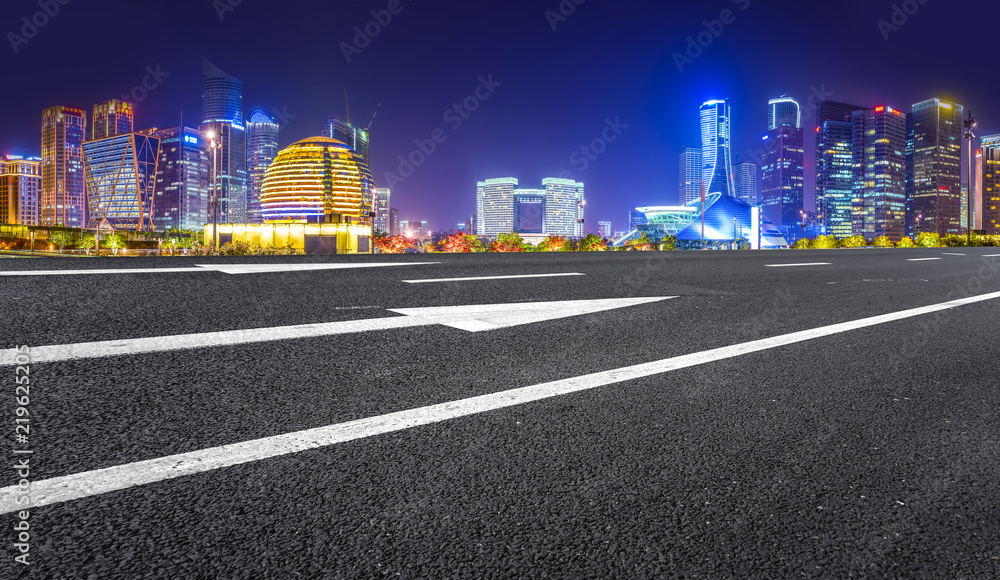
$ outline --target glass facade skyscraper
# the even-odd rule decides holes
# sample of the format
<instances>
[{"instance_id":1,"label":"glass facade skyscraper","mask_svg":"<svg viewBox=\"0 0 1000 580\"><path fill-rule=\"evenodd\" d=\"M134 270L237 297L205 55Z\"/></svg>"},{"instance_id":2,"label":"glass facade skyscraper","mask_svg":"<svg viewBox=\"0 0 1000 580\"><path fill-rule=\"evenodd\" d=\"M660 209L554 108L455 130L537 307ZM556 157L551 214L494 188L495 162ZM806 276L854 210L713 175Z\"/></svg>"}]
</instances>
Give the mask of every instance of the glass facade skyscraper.
<instances>
[{"instance_id":1,"label":"glass facade skyscraper","mask_svg":"<svg viewBox=\"0 0 1000 580\"><path fill-rule=\"evenodd\" d=\"M964 109L962 105L939 99L930 99L913 106L913 188L911 213L923 215L916 228L917 232L934 232L943 235L961 233L961 165Z\"/></svg>"},{"instance_id":2,"label":"glass facade skyscraper","mask_svg":"<svg viewBox=\"0 0 1000 580\"><path fill-rule=\"evenodd\" d=\"M246 130L243 122L242 105L242 83L236 78L226 74L208 61L203 60L202 98L203 120L199 128L203 132L212 134L221 147L213 152L215 180L212 189L218 200L217 214L220 223L247 223L247 153Z\"/></svg>"},{"instance_id":3,"label":"glass facade skyscraper","mask_svg":"<svg viewBox=\"0 0 1000 580\"><path fill-rule=\"evenodd\" d=\"M869 240L884 235L894 242L906 236L906 195L905 191L906 167L906 115L900 111L887 106L880 106L870 110L857 111L852 114L853 130L853 183L852 198L853 234L862 235Z\"/></svg>"},{"instance_id":4,"label":"glass facade skyscraper","mask_svg":"<svg viewBox=\"0 0 1000 580\"><path fill-rule=\"evenodd\" d=\"M583 214L584 184L574 180L555 178L542 179L542 189L518 190L518 180L514 178L498 178L477 182L476 234L494 237L500 234L518 231L561 236L581 236L583 231ZM522 224L534 219L529 214L537 209L543 212L539 217L541 229L533 227L528 230L519 230ZM526 195L519 203L520 195ZM540 199L542 203L533 206Z\"/></svg>"},{"instance_id":5,"label":"glass facade skyscraper","mask_svg":"<svg viewBox=\"0 0 1000 580\"><path fill-rule=\"evenodd\" d=\"M376 214L375 221L375 226L377 230L388 233L390 226L390 209L391 191L387 188L376 188L374 191L374 210Z\"/></svg>"},{"instance_id":6,"label":"glass facade skyscraper","mask_svg":"<svg viewBox=\"0 0 1000 580\"><path fill-rule=\"evenodd\" d=\"M87 205L82 146L85 140L87 120L83 109L57 106L42 111L42 138L41 163L42 186L39 203L39 225L75 227L80 228L87 226Z\"/></svg>"},{"instance_id":7,"label":"glass facade skyscraper","mask_svg":"<svg viewBox=\"0 0 1000 580\"><path fill-rule=\"evenodd\" d=\"M705 194L720 193L724 195L733 196L735 192L732 169L730 135L731 117L730 108L725 100L712 100L703 104L700 109L700 118L703 162L702 181L705 185Z\"/></svg>"},{"instance_id":8,"label":"glass facade skyscraper","mask_svg":"<svg viewBox=\"0 0 1000 580\"><path fill-rule=\"evenodd\" d=\"M353 151L359 154L367 165L369 162L369 134L367 130L355 126L338 116L334 115L329 118L326 125L324 135L344 143Z\"/></svg>"},{"instance_id":9,"label":"glass facade skyscraper","mask_svg":"<svg viewBox=\"0 0 1000 580\"><path fill-rule=\"evenodd\" d=\"M117 99L113 99L93 106L92 116L92 140L99 140L111 136L130 133L134 131L134 105Z\"/></svg>"},{"instance_id":10,"label":"glass facade skyscraper","mask_svg":"<svg viewBox=\"0 0 1000 580\"><path fill-rule=\"evenodd\" d=\"M702 151L701 147L682 147L680 151L679 162L679 200L681 204L700 199L704 166L703 162Z\"/></svg>"},{"instance_id":11,"label":"glass facade skyscraper","mask_svg":"<svg viewBox=\"0 0 1000 580\"><path fill-rule=\"evenodd\" d=\"M247 223L262 223L260 200L265 173L277 154L279 126L275 120L260 108L253 108L247 120L247 169L248 173L246 203L246 217Z\"/></svg>"},{"instance_id":12,"label":"glass facade skyscraper","mask_svg":"<svg viewBox=\"0 0 1000 580\"><path fill-rule=\"evenodd\" d=\"M815 194L817 218L825 228L827 234L840 238L851 237L853 230L852 217L853 161L853 123L851 117L854 111L863 110L864 107L832 101L821 101L817 107L816 120L816 171Z\"/></svg>"},{"instance_id":13,"label":"glass facade skyscraper","mask_svg":"<svg viewBox=\"0 0 1000 580\"><path fill-rule=\"evenodd\" d=\"M762 164L761 209L768 218L781 229L787 239L792 240L801 237L802 212L804 208L804 141L802 129L787 125L782 125L767 133L764 137L765 144Z\"/></svg>"},{"instance_id":14,"label":"glass facade skyscraper","mask_svg":"<svg viewBox=\"0 0 1000 580\"><path fill-rule=\"evenodd\" d=\"M734 181L737 199L752 206L758 204L758 165L750 160L737 164L734 170Z\"/></svg>"},{"instance_id":15,"label":"glass facade skyscraper","mask_svg":"<svg viewBox=\"0 0 1000 580\"><path fill-rule=\"evenodd\" d=\"M982 159L980 184L982 209L981 228L986 235L1000 235L1000 133L982 137L981 142L981 155Z\"/></svg>"},{"instance_id":16,"label":"glass facade skyscraper","mask_svg":"<svg viewBox=\"0 0 1000 580\"><path fill-rule=\"evenodd\" d=\"M768 107L768 131L776 129L782 126L789 126L797 128L801 128L801 110L799 105L794 99L787 97L782 97L769 100Z\"/></svg>"},{"instance_id":17,"label":"glass facade skyscraper","mask_svg":"<svg viewBox=\"0 0 1000 580\"><path fill-rule=\"evenodd\" d=\"M208 202L211 167L211 156L208 140L204 133L192 128L177 127L157 131L154 135L160 138L160 151L157 166L157 182L153 210L153 224L157 231L176 229L198 231L209 221Z\"/></svg>"},{"instance_id":18,"label":"glass facade skyscraper","mask_svg":"<svg viewBox=\"0 0 1000 580\"><path fill-rule=\"evenodd\" d=\"M41 186L41 159L36 157L26 159L19 156L6 156L0 163L0 224L38 225L38 205Z\"/></svg>"},{"instance_id":19,"label":"glass facade skyscraper","mask_svg":"<svg viewBox=\"0 0 1000 580\"><path fill-rule=\"evenodd\" d=\"M544 216L544 233L549 235L570 236L582 237L584 230L584 205L584 184L571 179L547 178L541 182L545 193Z\"/></svg>"},{"instance_id":20,"label":"glass facade skyscraper","mask_svg":"<svg viewBox=\"0 0 1000 580\"><path fill-rule=\"evenodd\" d=\"M89 213L88 228L96 228L105 220L116 229L125 229L138 231L153 230L152 213L155 196L156 172L160 141L157 137L136 133L130 133L87 142L83 145Z\"/></svg>"}]
</instances>

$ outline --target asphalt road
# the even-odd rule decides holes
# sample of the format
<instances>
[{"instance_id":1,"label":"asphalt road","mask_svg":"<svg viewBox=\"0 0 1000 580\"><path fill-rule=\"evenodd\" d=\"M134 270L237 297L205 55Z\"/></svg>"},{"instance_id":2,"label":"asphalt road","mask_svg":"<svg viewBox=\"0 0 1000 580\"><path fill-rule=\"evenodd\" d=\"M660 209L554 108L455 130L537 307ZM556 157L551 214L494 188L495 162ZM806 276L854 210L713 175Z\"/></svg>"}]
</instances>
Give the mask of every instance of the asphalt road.
<instances>
[{"instance_id":1,"label":"asphalt road","mask_svg":"<svg viewBox=\"0 0 1000 580\"><path fill-rule=\"evenodd\" d=\"M1000 354L997 298L534 401L30 509L30 567L14 563L18 514L4 514L1 578L956 578L1000 578ZM477 333L436 325L361 333L31 364L31 482L306 430L606 371L1000 291L1000 250L987 248L886 250L220 258L2 260L0 271L94 268L179 268L226 263L396 262L406 266L236 275L214 271L52 276L0 276L0 347L51 345L393 317L388 309L670 296L674 299ZM582 276L407 284L403 280L581 272ZM15 425L15 368L0 366L5 424ZM0 487L17 484L16 470L6 469Z\"/></svg>"}]
</instances>

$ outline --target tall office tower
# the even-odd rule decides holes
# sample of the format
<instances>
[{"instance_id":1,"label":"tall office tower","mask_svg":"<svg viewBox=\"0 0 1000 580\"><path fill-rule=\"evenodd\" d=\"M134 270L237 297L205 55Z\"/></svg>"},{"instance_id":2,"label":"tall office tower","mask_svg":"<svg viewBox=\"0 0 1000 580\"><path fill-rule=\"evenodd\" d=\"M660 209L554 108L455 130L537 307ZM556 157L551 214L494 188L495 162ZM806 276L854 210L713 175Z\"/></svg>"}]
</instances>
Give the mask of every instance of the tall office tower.
<instances>
[{"instance_id":1,"label":"tall office tower","mask_svg":"<svg viewBox=\"0 0 1000 580\"><path fill-rule=\"evenodd\" d=\"M682 205L692 201L700 199L703 168L702 148L698 147L682 147L680 151L679 176L679 201Z\"/></svg>"},{"instance_id":2,"label":"tall office tower","mask_svg":"<svg viewBox=\"0 0 1000 580\"><path fill-rule=\"evenodd\" d=\"M762 164L761 209L770 220L779 227L789 241L801 237L804 206L804 138L802 128L784 123L794 117L788 112L789 104L784 100L779 104L783 106L784 114L775 118L776 122L783 123L768 131L764 138L765 143Z\"/></svg>"},{"instance_id":3,"label":"tall office tower","mask_svg":"<svg viewBox=\"0 0 1000 580\"><path fill-rule=\"evenodd\" d=\"M494 237L499 234L512 232L514 227L514 197L519 181L515 178L496 178L477 183L477 209L478 219L477 232L481 232L484 236Z\"/></svg>"},{"instance_id":4,"label":"tall office tower","mask_svg":"<svg viewBox=\"0 0 1000 580\"><path fill-rule=\"evenodd\" d=\"M87 205L82 146L86 136L86 115L82 109L58 106L42 111L42 142L41 157L42 187L39 203L39 224L47 226L85 227L87 222Z\"/></svg>"},{"instance_id":5,"label":"tall office tower","mask_svg":"<svg viewBox=\"0 0 1000 580\"><path fill-rule=\"evenodd\" d=\"M983 164L982 148L977 148L974 157L974 164L972 173L973 183L973 193L972 197L973 205L974 230L978 231L982 231L984 226L983 216L984 210L984 200L982 186Z\"/></svg>"},{"instance_id":6,"label":"tall office tower","mask_svg":"<svg viewBox=\"0 0 1000 580\"><path fill-rule=\"evenodd\" d=\"M816 172L815 193L817 218L825 228L827 234L840 238L852 236L853 151L852 147L853 133L852 113L864 109L864 107L833 101L822 101L817 105L816 122Z\"/></svg>"},{"instance_id":7,"label":"tall office tower","mask_svg":"<svg viewBox=\"0 0 1000 580\"><path fill-rule=\"evenodd\" d=\"M467 235L475 235L474 226L473 228L474 219L471 215L470 217L464 220L463 229L463 233Z\"/></svg>"},{"instance_id":8,"label":"tall office tower","mask_svg":"<svg viewBox=\"0 0 1000 580\"><path fill-rule=\"evenodd\" d=\"M908 236L913 237L917 235L916 227L924 216L918 212L914 211L915 190L914 179L914 115L910 114L906 116L905 172L906 219L906 230Z\"/></svg>"},{"instance_id":9,"label":"tall office tower","mask_svg":"<svg viewBox=\"0 0 1000 580\"><path fill-rule=\"evenodd\" d=\"M598 236L604 239L611 238L613 232L612 227L612 223L608 221L599 221L598 224Z\"/></svg>"},{"instance_id":10,"label":"tall office tower","mask_svg":"<svg viewBox=\"0 0 1000 580\"><path fill-rule=\"evenodd\" d=\"M156 178L156 194L153 206L153 225L155 230L162 231L173 229L200 231L209 220L208 206L211 166L211 153L209 149L209 141L203 132L187 127L177 127L157 131L152 134L160 139L160 148Z\"/></svg>"},{"instance_id":11,"label":"tall office tower","mask_svg":"<svg viewBox=\"0 0 1000 580\"><path fill-rule=\"evenodd\" d=\"M41 159L37 157L27 158L9 155L4 160L0 160L0 224L38 225L38 205L41 186Z\"/></svg>"},{"instance_id":12,"label":"tall office tower","mask_svg":"<svg viewBox=\"0 0 1000 580\"><path fill-rule=\"evenodd\" d=\"M89 212L88 228L96 228L106 221L115 229L125 229L137 231L154 230L152 215L155 198L156 172L160 142L159 138L138 133L127 133L84 143L83 148Z\"/></svg>"},{"instance_id":13,"label":"tall office tower","mask_svg":"<svg viewBox=\"0 0 1000 580\"><path fill-rule=\"evenodd\" d=\"M857 111L852 114L853 124L853 164L854 168L852 200L853 233L871 240L883 234L893 241L901 240L906 234L905 174L906 160L906 116L900 111L884 105L871 110Z\"/></svg>"},{"instance_id":14,"label":"tall office tower","mask_svg":"<svg viewBox=\"0 0 1000 580\"><path fill-rule=\"evenodd\" d=\"M212 150L214 181L211 185L210 196L215 195L219 201L216 210L219 223L246 223L247 211L247 154L246 131L243 121L242 106L242 83L237 79L223 72L208 61L203 59L202 105L203 121L199 128L212 141L218 144L218 148ZM210 214L208 220L213 221Z\"/></svg>"},{"instance_id":15,"label":"tall office tower","mask_svg":"<svg viewBox=\"0 0 1000 580\"><path fill-rule=\"evenodd\" d=\"M768 103L768 131L776 129L782 126L788 126L797 128L801 128L801 110L799 105L794 99L787 97L781 97L774 99L770 99Z\"/></svg>"},{"instance_id":16,"label":"tall office tower","mask_svg":"<svg viewBox=\"0 0 1000 580\"><path fill-rule=\"evenodd\" d=\"M349 148L360 155L368 166L369 162L369 134L367 130L355 126L335 114L334 116L329 117L325 128L324 135L342 142L346 144Z\"/></svg>"},{"instance_id":17,"label":"tall office tower","mask_svg":"<svg viewBox=\"0 0 1000 580\"><path fill-rule=\"evenodd\" d=\"M731 117L730 108L725 100L712 100L703 104L700 109L700 118L702 145L702 158L703 162L702 181L705 186L705 194L718 193L731 197L735 192L731 159L730 135Z\"/></svg>"},{"instance_id":18,"label":"tall office tower","mask_svg":"<svg viewBox=\"0 0 1000 580\"><path fill-rule=\"evenodd\" d=\"M542 182L545 195L544 216L544 233L549 235L570 236L581 237L584 233L584 184L573 180L554 178L545 178Z\"/></svg>"},{"instance_id":19,"label":"tall office tower","mask_svg":"<svg viewBox=\"0 0 1000 580\"><path fill-rule=\"evenodd\" d=\"M931 99L926 101L913 105L913 195L911 213L923 215L916 232L935 232L941 235L961 233L961 162L963 130L963 105L939 99Z\"/></svg>"},{"instance_id":20,"label":"tall office tower","mask_svg":"<svg viewBox=\"0 0 1000 580\"><path fill-rule=\"evenodd\" d=\"M734 170L734 182L737 199L753 206L758 205L758 166L755 162L748 161L737 164Z\"/></svg>"},{"instance_id":21,"label":"tall office tower","mask_svg":"<svg viewBox=\"0 0 1000 580\"><path fill-rule=\"evenodd\" d=\"M982 209L981 230L987 235L1000 235L1000 134L995 134L982 137L981 142L981 152L982 162L980 176L980 188L982 200Z\"/></svg>"},{"instance_id":22,"label":"tall office tower","mask_svg":"<svg viewBox=\"0 0 1000 580\"><path fill-rule=\"evenodd\" d=\"M389 217L388 232L390 236L396 236L400 234L400 230L399 211L397 208L391 208L389 212Z\"/></svg>"},{"instance_id":23,"label":"tall office tower","mask_svg":"<svg viewBox=\"0 0 1000 580\"><path fill-rule=\"evenodd\" d=\"M968 202L968 184L962 184L960 194L960 229L964 232L968 226L969 205Z\"/></svg>"},{"instance_id":24,"label":"tall office tower","mask_svg":"<svg viewBox=\"0 0 1000 580\"><path fill-rule=\"evenodd\" d=\"M92 116L92 140L97 140L116 135L131 133L134 129L134 105L117 99L113 99L102 103L94 105Z\"/></svg>"},{"instance_id":25,"label":"tall office tower","mask_svg":"<svg viewBox=\"0 0 1000 580\"><path fill-rule=\"evenodd\" d=\"M376 188L374 191L374 211L376 212L375 223L376 229L383 232L389 232L390 210L390 205L391 191L387 188Z\"/></svg>"},{"instance_id":26,"label":"tall office tower","mask_svg":"<svg viewBox=\"0 0 1000 580\"><path fill-rule=\"evenodd\" d=\"M247 223L263 223L261 211L260 200L265 173L273 161L278 152L278 140L279 126L272 116L259 107L255 107L248 116L246 128L247 144L247 170L246 217Z\"/></svg>"}]
</instances>

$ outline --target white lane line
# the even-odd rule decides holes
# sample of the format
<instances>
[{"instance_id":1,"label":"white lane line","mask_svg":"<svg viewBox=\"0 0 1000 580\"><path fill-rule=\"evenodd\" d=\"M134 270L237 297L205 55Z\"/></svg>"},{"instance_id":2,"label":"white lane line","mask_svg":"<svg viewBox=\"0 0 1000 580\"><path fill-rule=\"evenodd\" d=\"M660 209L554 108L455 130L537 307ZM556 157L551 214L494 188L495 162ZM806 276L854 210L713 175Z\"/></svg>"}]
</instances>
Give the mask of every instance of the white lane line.
<instances>
[{"instance_id":1,"label":"white lane line","mask_svg":"<svg viewBox=\"0 0 1000 580\"><path fill-rule=\"evenodd\" d=\"M471 332L480 332L639 305L677 298L677 296L538 302L393 309L388 311L404 316L347 321L189 334L33 347L30 354L32 363L38 363L214 347L406 328L418 326L441 325ZM15 365L18 352L15 348L0 350L0 367Z\"/></svg>"},{"instance_id":2,"label":"white lane line","mask_svg":"<svg viewBox=\"0 0 1000 580\"><path fill-rule=\"evenodd\" d=\"M1000 254L993 254L991 255L985 255L982 257L986 258L995 257L1000 257Z\"/></svg>"},{"instance_id":3,"label":"white lane line","mask_svg":"<svg viewBox=\"0 0 1000 580\"><path fill-rule=\"evenodd\" d=\"M793 264L770 264L764 265L767 267L793 267L814 266L833 265L830 263L797 263Z\"/></svg>"},{"instance_id":4,"label":"white lane line","mask_svg":"<svg viewBox=\"0 0 1000 580\"><path fill-rule=\"evenodd\" d=\"M515 279L538 278L554 277L577 276L583 276L586 274L580 273L551 273L549 274L515 275L501 276L470 277L460 278L430 279L401 280L402 282L412 284L444 282L475 281L492 280Z\"/></svg>"},{"instance_id":5,"label":"white lane line","mask_svg":"<svg viewBox=\"0 0 1000 580\"><path fill-rule=\"evenodd\" d=\"M960 253L942 253L942 255L957 256L965 256L968 254Z\"/></svg>"},{"instance_id":6,"label":"white lane line","mask_svg":"<svg viewBox=\"0 0 1000 580\"><path fill-rule=\"evenodd\" d=\"M931 261L942 260L942 258L932 257L934 258L923 258L907 259L906 261L914 262L925 261Z\"/></svg>"},{"instance_id":7,"label":"white lane line","mask_svg":"<svg viewBox=\"0 0 1000 580\"><path fill-rule=\"evenodd\" d=\"M74 500L185 476L394 432L528 403L731 358L859 329L911 318L957 307L1000 298L1000 292L991 293L822 327L637 365L580 376L322 427L195 451L38 481L31 481L30 505L15 503L24 492L16 485L0 489L0 514Z\"/></svg>"},{"instance_id":8,"label":"white lane line","mask_svg":"<svg viewBox=\"0 0 1000 580\"><path fill-rule=\"evenodd\" d=\"M360 263L274 264L237 264L197 265L185 268L84 269L72 270L0 271L0 276L35 276L68 275L174 273L183 272L220 272L233 275L240 274L289 272L312 271L340 269L374 268L439 264L441 262L414 262L412 263Z\"/></svg>"}]
</instances>

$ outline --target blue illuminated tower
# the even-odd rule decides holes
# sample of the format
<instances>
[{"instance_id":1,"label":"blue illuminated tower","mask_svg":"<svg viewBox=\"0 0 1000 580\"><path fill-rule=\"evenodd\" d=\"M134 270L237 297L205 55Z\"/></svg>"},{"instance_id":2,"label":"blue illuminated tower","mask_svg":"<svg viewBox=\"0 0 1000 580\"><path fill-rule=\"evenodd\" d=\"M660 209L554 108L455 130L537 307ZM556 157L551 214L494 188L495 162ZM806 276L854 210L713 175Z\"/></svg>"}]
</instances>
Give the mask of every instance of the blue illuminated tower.
<instances>
[{"instance_id":1,"label":"blue illuminated tower","mask_svg":"<svg viewBox=\"0 0 1000 580\"><path fill-rule=\"evenodd\" d=\"M730 135L731 117L730 108L726 100L712 100L703 104L700 109L703 171L702 176L706 194L719 193L728 196L734 196L735 190L731 158Z\"/></svg>"}]
</instances>

